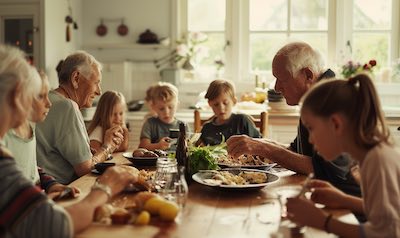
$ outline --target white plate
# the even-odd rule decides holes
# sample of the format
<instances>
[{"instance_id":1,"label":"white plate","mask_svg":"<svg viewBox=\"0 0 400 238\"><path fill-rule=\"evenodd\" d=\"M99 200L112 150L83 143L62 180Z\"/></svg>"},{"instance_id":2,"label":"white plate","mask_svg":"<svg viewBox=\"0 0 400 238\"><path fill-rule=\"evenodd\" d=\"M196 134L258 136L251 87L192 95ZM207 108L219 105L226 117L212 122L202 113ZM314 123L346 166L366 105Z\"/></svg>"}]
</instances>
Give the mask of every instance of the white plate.
<instances>
[{"instance_id":1,"label":"white plate","mask_svg":"<svg viewBox=\"0 0 400 238\"><path fill-rule=\"evenodd\" d=\"M238 174L242 171L264 173L267 175L267 182L263 183L256 184L236 185L228 185L220 184L214 180L212 178L215 173L215 169L214 171L212 170L208 170L200 171L192 176L193 180L203 185L219 189L228 190L253 190L260 189L271 183L275 182L280 179L279 178L278 176L267 172L266 171L250 169L238 168L225 168L227 169L216 170L217 171L228 171L234 174Z\"/></svg>"},{"instance_id":2,"label":"white plate","mask_svg":"<svg viewBox=\"0 0 400 238\"><path fill-rule=\"evenodd\" d=\"M125 152L122 154L125 158L129 159L133 158L132 152Z\"/></svg>"}]
</instances>

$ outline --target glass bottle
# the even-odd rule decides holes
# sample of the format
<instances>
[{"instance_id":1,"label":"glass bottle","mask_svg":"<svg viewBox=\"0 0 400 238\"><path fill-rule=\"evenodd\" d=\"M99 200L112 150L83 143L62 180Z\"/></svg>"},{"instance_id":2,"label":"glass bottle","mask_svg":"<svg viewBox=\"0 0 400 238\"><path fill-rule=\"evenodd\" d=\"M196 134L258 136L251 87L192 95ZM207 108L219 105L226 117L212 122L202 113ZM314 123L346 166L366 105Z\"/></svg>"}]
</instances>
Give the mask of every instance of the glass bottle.
<instances>
[{"instance_id":1,"label":"glass bottle","mask_svg":"<svg viewBox=\"0 0 400 238\"><path fill-rule=\"evenodd\" d=\"M190 170L188 156L188 152L186 136L186 126L184 123L180 123L179 128L179 135L176 150L175 156L177 161L178 167L184 167L184 175L187 182L187 183L191 183Z\"/></svg>"}]
</instances>

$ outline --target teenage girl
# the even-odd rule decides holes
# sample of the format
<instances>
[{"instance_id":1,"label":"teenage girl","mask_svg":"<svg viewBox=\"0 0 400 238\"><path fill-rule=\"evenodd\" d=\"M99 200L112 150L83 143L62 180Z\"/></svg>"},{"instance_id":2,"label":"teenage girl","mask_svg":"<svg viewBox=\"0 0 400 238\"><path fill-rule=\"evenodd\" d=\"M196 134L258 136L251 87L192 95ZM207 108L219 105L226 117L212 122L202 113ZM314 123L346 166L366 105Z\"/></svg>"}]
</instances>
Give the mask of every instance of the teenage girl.
<instances>
[{"instance_id":1,"label":"teenage girl","mask_svg":"<svg viewBox=\"0 0 400 238\"><path fill-rule=\"evenodd\" d=\"M378 97L372 81L367 75L361 74L347 80L329 80L316 86L306 94L301 111L301 120L310 132L309 140L324 159L330 161L335 159L342 153L349 153L353 159L359 163L361 180L362 193L363 197L359 198L348 195L338 190L326 182L315 180L308 186L313 189L311 201L304 198L294 198L288 199L288 217L295 222L304 225L315 227L343 237L400 237L400 154L391 143L389 132L380 106ZM360 225L349 224L342 222L315 206L313 202L317 202L333 208L344 208L361 213L365 213L368 221Z\"/></svg>"},{"instance_id":2,"label":"teenage girl","mask_svg":"<svg viewBox=\"0 0 400 238\"><path fill-rule=\"evenodd\" d=\"M117 131L122 134L124 139L122 141L118 141L119 147L113 152L127 151L129 144L128 138L129 136L129 132L126 126L125 120L126 104L124 96L120 92L112 91L106 91L100 98L94 115L92 120L88 128L88 132L90 141L90 146L94 151L98 151L102 148L106 149L110 146L103 144L106 131L111 130L112 132L115 128L122 127L122 131Z\"/></svg>"}]
</instances>

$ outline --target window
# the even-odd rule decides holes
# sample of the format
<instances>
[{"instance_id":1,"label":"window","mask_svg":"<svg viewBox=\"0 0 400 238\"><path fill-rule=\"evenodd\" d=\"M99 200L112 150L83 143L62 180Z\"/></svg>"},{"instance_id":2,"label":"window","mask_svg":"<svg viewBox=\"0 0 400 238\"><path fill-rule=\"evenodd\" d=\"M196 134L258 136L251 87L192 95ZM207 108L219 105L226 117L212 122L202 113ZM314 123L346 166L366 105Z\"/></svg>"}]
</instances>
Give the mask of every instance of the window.
<instances>
[{"instance_id":1,"label":"window","mask_svg":"<svg viewBox=\"0 0 400 238\"><path fill-rule=\"evenodd\" d=\"M206 34L208 38L206 42L202 43L202 49L207 52L198 52L206 57L201 57L196 64L196 69L199 74L199 77L212 80L215 76L218 66L215 61L225 62L225 57L224 50L226 42L225 35L226 2L225 0L189 0L187 3L188 16L187 29L188 32L201 32Z\"/></svg>"},{"instance_id":2,"label":"window","mask_svg":"<svg viewBox=\"0 0 400 238\"><path fill-rule=\"evenodd\" d=\"M353 4L353 43L354 47L352 52L353 58L360 60L362 62L366 62L373 57L380 63L376 67L379 67L386 65L390 62L390 51L389 53L391 30L391 0L376 1L372 0L355 0Z\"/></svg>"},{"instance_id":3,"label":"window","mask_svg":"<svg viewBox=\"0 0 400 238\"><path fill-rule=\"evenodd\" d=\"M202 31L210 36L207 45L210 49L210 57L202 61L199 70L215 68L214 60L219 57L223 59L225 64L224 77L233 80L236 84L253 85L254 73L260 73L269 82L274 81L271 71L271 63L274 55L279 48L289 41L298 40L305 41L319 50L326 60L327 66L340 74L340 67L349 60L353 60L363 63L373 58L377 60L378 64L374 71L378 82L386 74L386 80L390 82L389 69L399 57L399 39L400 3L396 0L282 0L186 0L187 27L181 31ZM394 78L391 82L400 83L400 60L398 67L398 79ZM202 81L202 76L197 80ZM247 87L241 87L244 91Z\"/></svg>"},{"instance_id":4,"label":"window","mask_svg":"<svg viewBox=\"0 0 400 238\"><path fill-rule=\"evenodd\" d=\"M250 48L251 70L255 69L268 71L271 70L272 58L275 53L287 39L293 39L305 41L311 44L320 50L323 55L327 55L328 41L328 1L324 0L304 0L300 1L292 0L249 0L250 8L250 17L249 21L250 39Z\"/></svg>"}]
</instances>

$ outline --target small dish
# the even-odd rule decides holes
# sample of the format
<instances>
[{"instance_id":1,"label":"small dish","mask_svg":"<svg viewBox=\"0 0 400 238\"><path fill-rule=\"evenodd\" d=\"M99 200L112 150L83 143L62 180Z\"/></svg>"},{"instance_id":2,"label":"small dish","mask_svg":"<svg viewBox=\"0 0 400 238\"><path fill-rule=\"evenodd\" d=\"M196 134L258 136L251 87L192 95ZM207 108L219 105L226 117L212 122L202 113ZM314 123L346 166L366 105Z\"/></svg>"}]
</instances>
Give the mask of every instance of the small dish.
<instances>
[{"instance_id":1,"label":"small dish","mask_svg":"<svg viewBox=\"0 0 400 238\"><path fill-rule=\"evenodd\" d=\"M156 166L157 160L160 157L134 157L131 152L126 152L122 154L125 158L129 160L130 162L136 166Z\"/></svg>"},{"instance_id":2,"label":"small dish","mask_svg":"<svg viewBox=\"0 0 400 238\"><path fill-rule=\"evenodd\" d=\"M115 163L109 162L101 162L103 163L99 163L95 164L94 169L95 170L100 174L104 173L104 171L108 168L116 165ZM94 172L93 169L92 172Z\"/></svg>"}]
</instances>

